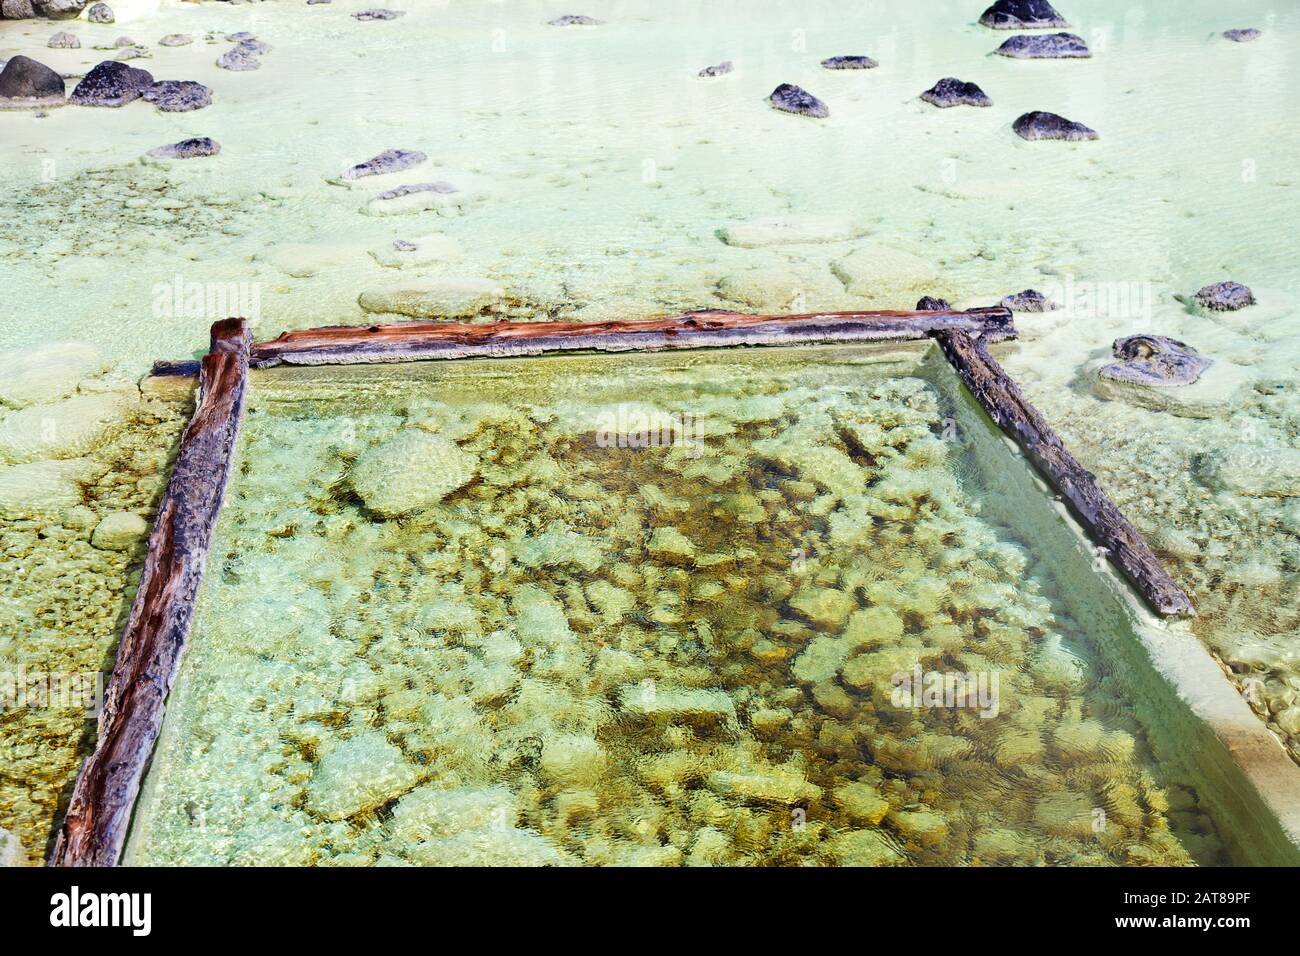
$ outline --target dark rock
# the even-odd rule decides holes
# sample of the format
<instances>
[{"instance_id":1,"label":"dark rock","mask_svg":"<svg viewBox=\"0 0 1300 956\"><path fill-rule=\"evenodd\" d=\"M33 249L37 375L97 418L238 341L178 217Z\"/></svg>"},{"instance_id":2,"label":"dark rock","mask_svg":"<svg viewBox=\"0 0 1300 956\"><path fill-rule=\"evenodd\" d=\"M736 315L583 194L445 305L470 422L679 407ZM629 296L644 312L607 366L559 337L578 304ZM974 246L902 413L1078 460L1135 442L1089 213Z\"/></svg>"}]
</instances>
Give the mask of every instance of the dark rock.
<instances>
[{"instance_id":1,"label":"dark rock","mask_svg":"<svg viewBox=\"0 0 1300 956\"><path fill-rule=\"evenodd\" d=\"M979 22L994 29L1022 29L1067 28L1071 25L1057 12L1047 0L999 0L983 12Z\"/></svg>"},{"instance_id":2,"label":"dark rock","mask_svg":"<svg viewBox=\"0 0 1300 956\"><path fill-rule=\"evenodd\" d=\"M259 69L261 64L256 55L238 44L217 58L216 64L219 68L239 72Z\"/></svg>"},{"instance_id":3,"label":"dark rock","mask_svg":"<svg viewBox=\"0 0 1300 956\"><path fill-rule=\"evenodd\" d=\"M878 67L878 62L866 55L841 55L828 58L820 62L825 69L840 70L872 69Z\"/></svg>"},{"instance_id":4,"label":"dark rock","mask_svg":"<svg viewBox=\"0 0 1300 956\"><path fill-rule=\"evenodd\" d=\"M368 21L392 20L404 15L406 11L401 11L379 8L372 8L357 12L352 14L353 18L363 22Z\"/></svg>"},{"instance_id":5,"label":"dark rock","mask_svg":"<svg viewBox=\"0 0 1300 956\"><path fill-rule=\"evenodd\" d=\"M114 61L104 61L93 68L77 85L70 98L70 102L83 106L120 107L140 97L154 82L153 76L147 71Z\"/></svg>"},{"instance_id":6,"label":"dark rock","mask_svg":"<svg viewBox=\"0 0 1300 956\"><path fill-rule=\"evenodd\" d=\"M447 194L458 192L457 187L444 181L422 183L402 185L378 194L376 198L380 200L390 200L417 193L428 192Z\"/></svg>"},{"instance_id":7,"label":"dark rock","mask_svg":"<svg viewBox=\"0 0 1300 956\"><path fill-rule=\"evenodd\" d=\"M1013 312L1038 313L1055 310L1058 306L1041 293L1032 289L1028 289L1021 292L1004 297L999 304Z\"/></svg>"},{"instance_id":8,"label":"dark rock","mask_svg":"<svg viewBox=\"0 0 1300 956\"><path fill-rule=\"evenodd\" d=\"M167 80L156 82L144 92L143 99L155 105L162 112L185 112L203 108L211 105L211 90L204 85L195 81L182 81Z\"/></svg>"},{"instance_id":9,"label":"dark rock","mask_svg":"<svg viewBox=\"0 0 1300 956\"><path fill-rule=\"evenodd\" d=\"M734 71L734 64L730 61L724 61L724 62L711 66L706 67L698 72L698 76L703 77L713 77L723 75Z\"/></svg>"},{"instance_id":10,"label":"dark rock","mask_svg":"<svg viewBox=\"0 0 1300 956\"><path fill-rule=\"evenodd\" d=\"M197 137L158 147L148 151L148 155L155 158L172 159L185 159L212 156L218 154L221 150L220 145L209 137Z\"/></svg>"},{"instance_id":11,"label":"dark rock","mask_svg":"<svg viewBox=\"0 0 1300 956\"><path fill-rule=\"evenodd\" d=\"M966 82L950 77L939 80L933 87L921 94L922 99L937 107L946 108L962 105L981 107L992 107L992 100L974 82Z\"/></svg>"},{"instance_id":12,"label":"dark rock","mask_svg":"<svg viewBox=\"0 0 1300 956\"><path fill-rule=\"evenodd\" d=\"M81 44L79 38L75 35L68 32L62 31L53 35L47 43L47 48L60 49L81 49Z\"/></svg>"},{"instance_id":13,"label":"dark rock","mask_svg":"<svg viewBox=\"0 0 1300 956\"><path fill-rule=\"evenodd\" d=\"M115 16L111 8L105 3L101 2L97 2L87 10L87 21L94 23L106 24L115 22Z\"/></svg>"},{"instance_id":14,"label":"dark rock","mask_svg":"<svg viewBox=\"0 0 1300 956\"><path fill-rule=\"evenodd\" d=\"M783 83L776 88L769 97L771 104L778 110L816 118L826 118L829 114L828 106L819 99L796 85Z\"/></svg>"},{"instance_id":15,"label":"dark rock","mask_svg":"<svg viewBox=\"0 0 1300 956\"><path fill-rule=\"evenodd\" d=\"M1012 36L994 51L998 55L1014 58L1089 58L1091 54L1084 40L1076 35L1067 33L1031 35L1027 34Z\"/></svg>"},{"instance_id":16,"label":"dark rock","mask_svg":"<svg viewBox=\"0 0 1300 956\"><path fill-rule=\"evenodd\" d=\"M65 85L62 77L48 66L22 55L16 55L8 60L0 74L0 109L39 108L60 105L64 102Z\"/></svg>"},{"instance_id":17,"label":"dark rock","mask_svg":"<svg viewBox=\"0 0 1300 956\"><path fill-rule=\"evenodd\" d=\"M37 15L50 19L72 19L78 17L89 0L32 0L32 5Z\"/></svg>"},{"instance_id":18,"label":"dark rock","mask_svg":"<svg viewBox=\"0 0 1300 956\"><path fill-rule=\"evenodd\" d=\"M1080 123L1074 122L1052 113L1041 111L1034 111L1022 115L1013 124L1013 130L1025 140L1065 140L1070 141L1093 140L1098 138L1097 132Z\"/></svg>"},{"instance_id":19,"label":"dark rock","mask_svg":"<svg viewBox=\"0 0 1300 956\"><path fill-rule=\"evenodd\" d=\"M0 19L30 19L36 16L31 0L0 0Z\"/></svg>"},{"instance_id":20,"label":"dark rock","mask_svg":"<svg viewBox=\"0 0 1300 956\"><path fill-rule=\"evenodd\" d=\"M186 34L174 34L166 35L158 41L160 46L169 47L174 47L185 46L191 44L194 38L190 35Z\"/></svg>"},{"instance_id":21,"label":"dark rock","mask_svg":"<svg viewBox=\"0 0 1300 956\"><path fill-rule=\"evenodd\" d=\"M365 177L403 171L424 162L427 157L423 152L404 149L388 149L366 161L349 168L338 177L345 180L354 180Z\"/></svg>"},{"instance_id":22,"label":"dark rock","mask_svg":"<svg viewBox=\"0 0 1300 956\"><path fill-rule=\"evenodd\" d=\"M1164 336L1141 334L1116 339L1113 344L1113 354L1121 361L1103 366L1098 372L1098 376L1112 381L1151 386L1176 386L1193 384L1205 370L1215 363L1212 359L1199 355L1195 349L1179 341Z\"/></svg>"},{"instance_id":23,"label":"dark rock","mask_svg":"<svg viewBox=\"0 0 1300 956\"><path fill-rule=\"evenodd\" d=\"M952 311L952 306L946 299L928 296L924 296L916 303L915 310L920 311Z\"/></svg>"},{"instance_id":24,"label":"dark rock","mask_svg":"<svg viewBox=\"0 0 1300 956\"><path fill-rule=\"evenodd\" d=\"M1227 39L1236 42L1246 42L1256 40L1263 34L1261 30L1254 28L1239 28L1237 29L1231 29L1223 32L1222 36Z\"/></svg>"},{"instance_id":25,"label":"dark rock","mask_svg":"<svg viewBox=\"0 0 1300 956\"><path fill-rule=\"evenodd\" d=\"M1224 281L1201 288L1195 295L1196 301L1205 308L1215 311L1234 311L1255 304L1256 301L1251 290L1245 285L1232 281Z\"/></svg>"},{"instance_id":26,"label":"dark rock","mask_svg":"<svg viewBox=\"0 0 1300 956\"><path fill-rule=\"evenodd\" d=\"M588 16L582 15L564 15L547 22L550 26L591 26L602 25L605 21Z\"/></svg>"}]
</instances>

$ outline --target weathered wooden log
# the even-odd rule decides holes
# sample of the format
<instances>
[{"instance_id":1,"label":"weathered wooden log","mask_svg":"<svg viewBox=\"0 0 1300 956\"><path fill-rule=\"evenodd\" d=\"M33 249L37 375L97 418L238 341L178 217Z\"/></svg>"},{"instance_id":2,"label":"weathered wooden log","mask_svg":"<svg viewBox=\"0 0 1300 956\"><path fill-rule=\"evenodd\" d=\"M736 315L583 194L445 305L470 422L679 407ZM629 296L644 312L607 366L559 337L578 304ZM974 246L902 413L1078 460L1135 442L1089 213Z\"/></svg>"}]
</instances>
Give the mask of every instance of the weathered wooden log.
<instances>
[{"instance_id":1,"label":"weathered wooden log","mask_svg":"<svg viewBox=\"0 0 1300 956\"><path fill-rule=\"evenodd\" d=\"M966 331L997 340L1016 336L1010 310L995 307L965 311L896 311L820 313L778 316L703 310L663 319L590 323L560 322L502 322L481 324L417 321L367 326L336 326L286 332L276 339L253 346L250 363L256 368L284 364L304 365L397 362L413 360L532 355L560 351L639 351L755 345L776 345L856 341L921 339L936 331ZM184 363L159 363L154 374L185 374Z\"/></svg>"},{"instance_id":2,"label":"weathered wooden log","mask_svg":"<svg viewBox=\"0 0 1300 956\"><path fill-rule=\"evenodd\" d=\"M1095 543L1156 611L1163 615L1195 615L1193 605L1186 593L1175 583L1136 528L1105 493L1094 474L1084 469L1066 448L1060 438L991 355L983 338L959 331L935 333L935 339L970 391L1000 428L1014 440L1038 470L1059 493Z\"/></svg>"},{"instance_id":3,"label":"weathered wooden log","mask_svg":"<svg viewBox=\"0 0 1300 956\"><path fill-rule=\"evenodd\" d=\"M120 644L99 721L96 747L81 769L49 864L61 866L115 866L124 846L132 810L162 722L166 698L177 673L190 630L196 598L228 477L244 404L251 334L244 320L230 319L213 324L210 353L201 362L199 397L193 416L182 435L179 451L152 529L140 582Z\"/></svg>"}]
</instances>

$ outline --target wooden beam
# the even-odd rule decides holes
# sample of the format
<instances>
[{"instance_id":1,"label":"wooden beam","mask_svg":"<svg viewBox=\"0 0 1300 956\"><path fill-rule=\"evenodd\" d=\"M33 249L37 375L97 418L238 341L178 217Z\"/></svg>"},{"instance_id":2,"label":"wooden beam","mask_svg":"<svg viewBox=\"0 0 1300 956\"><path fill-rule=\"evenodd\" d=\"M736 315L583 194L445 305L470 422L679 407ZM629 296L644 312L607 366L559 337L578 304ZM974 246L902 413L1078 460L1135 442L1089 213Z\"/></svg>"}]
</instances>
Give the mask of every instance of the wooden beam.
<instances>
[{"instance_id":1,"label":"wooden beam","mask_svg":"<svg viewBox=\"0 0 1300 956\"><path fill-rule=\"evenodd\" d=\"M663 319L590 323L552 322L453 323L440 321L417 321L365 326L336 326L285 332L275 339L252 347L251 366L346 364L543 354L560 351L633 351L826 342L921 339L936 331L966 331L997 340L1016 336L1009 309L995 307L965 311L898 311L818 313L783 316L701 310ZM183 363L158 363L154 374L186 374L190 368Z\"/></svg>"},{"instance_id":2,"label":"wooden beam","mask_svg":"<svg viewBox=\"0 0 1300 956\"><path fill-rule=\"evenodd\" d=\"M176 676L191 627L195 601L232 464L232 457L244 406L251 335L246 321L230 318L212 325L211 350L201 362L199 395L193 417L182 434L179 452L153 525L141 579L120 644L99 722L96 748L81 769L49 864L57 866L115 866L123 849L134 804L162 722L166 698Z\"/></svg>"},{"instance_id":3,"label":"wooden beam","mask_svg":"<svg viewBox=\"0 0 1300 956\"><path fill-rule=\"evenodd\" d=\"M1160 615L1195 615L1191 599L1177 586L1139 532L1102 489L1095 476L1080 465L1036 408L1030 403L989 352L984 339L963 331L935 333L935 339L970 391L995 422L1014 441L1061 496L1095 543L1105 550L1108 557Z\"/></svg>"}]
</instances>

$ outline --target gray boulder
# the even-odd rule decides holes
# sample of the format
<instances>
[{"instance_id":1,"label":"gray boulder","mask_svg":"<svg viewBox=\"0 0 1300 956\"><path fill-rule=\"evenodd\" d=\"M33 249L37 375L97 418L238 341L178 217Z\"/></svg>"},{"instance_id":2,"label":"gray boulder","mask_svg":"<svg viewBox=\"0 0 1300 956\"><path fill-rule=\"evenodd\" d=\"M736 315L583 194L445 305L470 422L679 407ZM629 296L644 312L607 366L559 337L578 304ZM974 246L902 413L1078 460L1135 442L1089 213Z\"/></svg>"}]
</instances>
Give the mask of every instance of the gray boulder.
<instances>
[{"instance_id":1,"label":"gray boulder","mask_svg":"<svg viewBox=\"0 0 1300 956\"><path fill-rule=\"evenodd\" d=\"M921 94L921 99L937 107L946 108L963 105L982 107L992 106L992 101L979 86L972 82L965 82L949 76L937 82L933 87Z\"/></svg>"},{"instance_id":2,"label":"gray boulder","mask_svg":"<svg viewBox=\"0 0 1300 956\"><path fill-rule=\"evenodd\" d=\"M1202 287L1195 295L1196 302L1203 307L1215 311L1235 311L1255 304L1256 301L1249 287L1234 281L1225 281Z\"/></svg>"},{"instance_id":3,"label":"gray boulder","mask_svg":"<svg viewBox=\"0 0 1300 956\"><path fill-rule=\"evenodd\" d=\"M1067 28L1071 25L1045 0L999 0L983 12L979 22L993 29L1022 29Z\"/></svg>"},{"instance_id":4,"label":"gray boulder","mask_svg":"<svg viewBox=\"0 0 1300 956\"><path fill-rule=\"evenodd\" d=\"M1261 30L1254 28L1239 28L1237 29L1231 29L1223 32L1222 36L1227 39L1236 42L1248 42L1258 39L1262 34Z\"/></svg>"},{"instance_id":5,"label":"gray boulder","mask_svg":"<svg viewBox=\"0 0 1300 956\"><path fill-rule=\"evenodd\" d=\"M1215 360L1199 355L1195 349L1178 340L1159 335L1139 334L1116 339L1113 344L1113 355L1121 361L1103 366L1097 373L1102 378L1131 384L1163 387L1191 385L1196 382L1202 373L1214 364Z\"/></svg>"},{"instance_id":6,"label":"gray boulder","mask_svg":"<svg viewBox=\"0 0 1300 956\"><path fill-rule=\"evenodd\" d=\"M50 19L72 19L78 17L87 4L88 0L32 0L32 6L37 15Z\"/></svg>"},{"instance_id":7,"label":"gray boulder","mask_svg":"<svg viewBox=\"0 0 1300 956\"><path fill-rule=\"evenodd\" d=\"M866 55L839 55L822 60L821 64L824 68L834 70L847 70L870 69L878 67L878 62Z\"/></svg>"},{"instance_id":8,"label":"gray boulder","mask_svg":"<svg viewBox=\"0 0 1300 956\"><path fill-rule=\"evenodd\" d=\"M829 116L829 110L824 102L796 85L782 83L770 95L769 100L773 107L779 110L815 118L825 118Z\"/></svg>"},{"instance_id":9,"label":"gray boulder","mask_svg":"<svg viewBox=\"0 0 1300 956\"><path fill-rule=\"evenodd\" d=\"M384 191L375 197L379 200L391 200L401 198L405 196L425 192L431 192L441 194L451 194L458 191L457 187L450 183L443 181L435 181L403 185Z\"/></svg>"},{"instance_id":10,"label":"gray boulder","mask_svg":"<svg viewBox=\"0 0 1300 956\"><path fill-rule=\"evenodd\" d=\"M0 19L10 19L15 20L32 18L36 16L31 0L0 0Z\"/></svg>"},{"instance_id":11,"label":"gray boulder","mask_svg":"<svg viewBox=\"0 0 1300 956\"><path fill-rule=\"evenodd\" d=\"M699 71L698 76L703 77L714 77L726 74L731 72L735 69L732 61L724 61L721 63L706 67Z\"/></svg>"},{"instance_id":12,"label":"gray boulder","mask_svg":"<svg viewBox=\"0 0 1300 956\"><path fill-rule=\"evenodd\" d=\"M154 82L153 76L147 71L115 61L104 61L97 65L81 80L73 91L69 101L78 105L98 107L120 107L140 97Z\"/></svg>"},{"instance_id":13,"label":"gray boulder","mask_svg":"<svg viewBox=\"0 0 1300 956\"><path fill-rule=\"evenodd\" d=\"M254 53L240 44L237 44L219 57L216 64L219 68L239 72L259 69L261 64Z\"/></svg>"},{"instance_id":14,"label":"gray boulder","mask_svg":"<svg viewBox=\"0 0 1300 956\"><path fill-rule=\"evenodd\" d=\"M22 55L14 55L5 65L0 74L0 109L44 108L64 104L65 85L63 78L48 66Z\"/></svg>"},{"instance_id":15,"label":"gray boulder","mask_svg":"<svg viewBox=\"0 0 1300 956\"><path fill-rule=\"evenodd\" d=\"M195 81L182 81L167 80L156 82L144 92L142 99L153 104L162 112L184 112L205 108L211 104L211 90L204 85Z\"/></svg>"},{"instance_id":16,"label":"gray boulder","mask_svg":"<svg viewBox=\"0 0 1300 956\"><path fill-rule=\"evenodd\" d=\"M995 50L996 54L1006 57L1027 59L1038 58L1088 58L1092 55L1084 40L1076 35L1068 33L1043 34L1024 34L1011 37Z\"/></svg>"},{"instance_id":17,"label":"gray boulder","mask_svg":"<svg viewBox=\"0 0 1300 956\"><path fill-rule=\"evenodd\" d=\"M58 49L78 49L82 47L79 38L75 35L64 30L53 35L47 43L47 48Z\"/></svg>"},{"instance_id":18,"label":"gray boulder","mask_svg":"<svg viewBox=\"0 0 1300 956\"><path fill-rule=\"evenodd\" d=\"M155 158L168 159L185 159L212 156L218 154L221 149L220 145L209 137L197 137L158 147L148 151L148 155Z\"/></svg>"},{"instance_id":19,"label":"gray boulder","mask_svg":"<svg viewBox=\"0 0 1300 956\"><path fill-rule=\"evenodd\" d=\"M189 45L193 42L193 37L188 34L173 33L162 37L158 42L160 46L169 47L177 47Z\"/></svg>"},{"instance_id":20,"label":"gray boulder","mask_svg":"<svg viewBox=\"0 0 1300 956\"><path fill-rule=\"evenodd\" d=\"M424 153L416 150L398 149L388 149L368 160L351 167L339 175L342 180L353 180L370 176L399 172L413 167L425 161L427 157Z\"/></svg>"},{"instance_id":21,"label":"gray boulder","mask_svg":"<svg viewBox=\"0 0 1300 956\"><path fill-rule=\"evenodd\" d=\"M1053 113L1042 111L1034 111L1021 115L1013 124L1013 130L1022 138L1028 140L1064 140L1071 141L1094 140L1098 138L1096 131L1080 123L1071 121Z\"/></svg>"},{"instance_id":22,"label":"gray boulder","mask_svg":"<svg viewBox=\"0 0 1300 956\"><path fill-rule=\"evenodd\" d=\"M360 11L352 14L353 18L363 22L368 21L391 20L399 17L405 15L405 11L377 8L373 8Z\"/></svg>"},{"instance_id":23,"label":"gray boulder","mask_svg":"<svg viewBox=\"0 0 1300 956\"><path fill-rule=\"evenodd\" d=\"M101 2L97 2L88 9L87 14L87 18L88 22L106 24L115 22L115 16L111 8L105 3Z\"/></svg>"}]
</instances>

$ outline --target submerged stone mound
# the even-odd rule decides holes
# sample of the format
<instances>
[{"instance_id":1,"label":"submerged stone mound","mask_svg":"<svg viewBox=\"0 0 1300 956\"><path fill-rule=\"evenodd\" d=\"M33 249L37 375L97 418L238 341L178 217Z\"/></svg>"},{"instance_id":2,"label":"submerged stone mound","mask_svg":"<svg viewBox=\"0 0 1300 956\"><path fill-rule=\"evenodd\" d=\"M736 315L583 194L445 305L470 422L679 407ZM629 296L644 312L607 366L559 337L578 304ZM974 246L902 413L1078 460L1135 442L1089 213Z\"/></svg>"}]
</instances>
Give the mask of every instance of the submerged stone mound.
<instances>
[{"instance_id":1,"label":"submerged stone mound","mask_svg":"<svg viewBox=\"0 0 1300 956\"><path fill-rule=\"evenodd\" d=\"M87 21L94 23L107 24L115 22L115 16L113 10L105 3L99 2L91 6L87 12Z\"/></svg>"},{"instance_id":2,"label":"submerged stone mound","mask_svg":"<svg viewBox=\"0 0 1300 956\"><path fill-rule=\"evenodd\" d=\"M1222 35L1225 39L1236 42L1248 42L1258 39L1262 34L1261 30L1254 28L1237 28L1224 31Z\"/></svg>"},{"instance_id":3,"label":"submerged stone mound","mask_svg":"<svg viewBox=\"0 0 1300 956\"><path fill-rule=\"evenodd\" d=\"M1076 35L1068 33L1057 33L1044 35L1018 35L1009 38L993 52L999 55L1012 58L1088 58L1092 55L1084 40Z\"/></svg>"},{"instance_id":4,"label":"submerged stone mound","mask_svg":"<svg viewBox=\"0 0 1300 956\"><path fill-rule=\"evenodd\" d=\"M734 64L730 60L721 62L721 63L703 68L697 75L701 77L715 77L729 73L734 70Z\"/></svg>"},{"instance_id":5,"label":"submerged stone mound","mask_svg":"<svg viewBox=\"0 0 1300 956\"><path fill-rule=\"evenodd\" d=\"M1195 294L1195 301L1203 307L1215 311L1233 311L1256 304L1252 291L1243 284L1229 280L1205 286Z\"/></svg>"},{"instance_id":6,"label":"submerged stone mound","mask_svg":"<svg viewBox=\"0 0 1300 956\"><path fill-rule=\"evenodd\" d=\"M93 68L78 84L68 100L76 105L99 107L120 107L142 96L146 90L154 84L154 77L147 71L115 61L104 61Z\"/></svg>"},{"instance_id":7,"label":"submerged stone mound","mask_svg":"<svg viewBox=\"0 0 1300 956\"><path fill-rule=\"evenodd\" d=\"M1199 355L1195 349L1180 341L1160 335L1138 334L1116 339L1113 344L1113 355L1121 361L1102 367L1097 374L1103 378L1132 384L1165 387L1190 385L1197 381L1202 372L1214 364L1215 360Z\"/></svg>"},{"instance_id":8,"label":"submerged stone mound","mask_svg":"<svg viewBox=\"0 0 1300 956\"><path fill-rule=\"evenodd\" d=\"M1047 0L999 0L986 9L980 18L980 23L994 29L1026 29L1067 28L1071 25L1057 12Z\"/></svg>"},{"instance_id":9,"label":"submerged stone mound","mask_svg":"<svg viewBox=\"0 0 1300 956\"><path fill-rule=\"evenodd\" d=\"M777 86L768 99L773 107L779 110L815 118L825 118L829 116L829 110L825 103L797 85L784 83Z\"/></svg>"},{"instance_id":10,"label":"submerged stone mound","mask_svg":"<svg viewBox=\"0 0 1300 956\"><path fill-rule=\"evenodd\" d=\"M978 107L988 107L993 105L991 100L978 85L951 77L947 77L938 81L933 87L921 94L921 99L937 107L946 108L963 105Z\"/></svg>"},{"instance_id":11,"label":"submerged stone mound","mask_svg":"<svg viewBox=\"0 0 1300 956\"><path fill-rule=\"evenodd\" d=\"M217 59L216 64L219 68L237 72L248 71L259 69L261 64L254 52L240 44L237 44Z\"/></svg>"},{"instance_id":12,"label":"submerged stone mound","mask_svg":"<svg viewBox=\"0 0 1300 956\"><path fill-rule=\"evenodd\" d=\"M0 109L45 108L64 105L65 81L58 73L43 64L22 55L16 55L7 62L0 74Z\"/></svg>"},{"instance_id":13,"label":"submerged stone mound","mask_svg":"<svg viewBox=\"0 0 1300 956\"><path fill-rule=\"evenodd\" d=\"M602 25L605 21L584 15L564 15L547 22L550 26L591 26Z\"/></svg>"},{"instance_id":14,"label":"submerged stone mound","mask_svg":"<svg viewBox=\"0 0 1300 956\"><path fill-rule=\"evenodd\" d=\"M348 472L352 488L370 510L386 516L400 515L430 507L474 479L477 468L477 458L446 438L414 429L409 429L362 452Z\"/></svg>"},{"instance_id":15,"label":"submerged stone mound","mask_svg":"<svg viewBox=\"0 0 1300 956\"><path fill-rule=\"evenodd\" d=\"M73 34L65 31L61 31L54 34L47 43L47 48L58 49L79 49L81 45L79 38Z\"/></svg>"},{"instance_id":16,"label":"submerged stone mound","mask_svg":"<svg viewBox=\"0 0 1300 956\"><path fill-rule=\"evenodd\" d=\"M379 154L342 172L338 177L343 180L354 180L366 177L403 171L424 162L427 158L426 154L417 150L399 149L388 149Z\"/></svg>"},{"instance_id":17,"label":"submerged stone mound","mask_svg":"<svg viewBox=\"0 0 1300 956\"><path fill-rule=\"evenodd\" d=\"M162 159L184 159L197 158L217 155L221 150L220 144L208 137L195 137L172 144L157 147L148 151L149 156Z\"/></svg>"},{"instance_id":18,"label":"submerged stone mound","mask_svg":"<svg viewBox=\"0 0 1300 956\"><path fill-rule=\"evenodd\" d=\"M1000 302L1001 306L1015 312L1040 313L1057 309L1058 305L1043 294L1033 289L1027 289L1021 292L1004 297Z\"/></svg>"},{"instance_id":19,"label":"submerged stone mound","mask_svg":"<svg viewBox=\"0 0 1300 956\"><path fill-rule=\"evenodd\" d=\"M207 107L211 104L211 90L204 85L195 81L179 81L168 80L156 82L142 94L142 98L164 112L180 112L191 111Z\"/></svg>"},{"instance_id":20,"label":"submerged stone mound","mask_svg":"<svg viewBox=\"0 0 1300 956\"><path fill-rule=\"evenodd\" d=\"M875 68L879 65L877 61L867 55L840 55L821 60L821 67L832 70L858 70Z\"/></svg>"},{"instance_id":21,"label":"submerged stone mound","mask_svg":"<svg viewBox=\"0 0 1300 956\"><path fill-rule=\"evenodd\" d=\"M351 14L353 18L361 22L376 21L383 21L392 20L404 15L406 11L401 11L383 8L371 8Z\"/></svg>"},{"instance_id":22,"label":"submerged stone mound","mask_svg":"<svg viewBox=\"0 0 1300 956\"><path fill-rule=\"evenodd\" d=\"M1021 115L1013 124L1013 130L1024 140L1055 140L1078 141L1099 139L1096 131L1080 123L1072 121L1053 113L1042 111L1034 111Z\"/></svg>"},{"instance_id":23,"label":"submerged stone mound","mask_svg":"<svg viewBox=\"0 0 1300 956\"><path fill-rule=\"evenodd\" d=\"M188 34L173 33L164 36L158 42L159 46L170 47L174 47L185 46L193 43L194 38Z\"/></svg>"}]
</instances>

